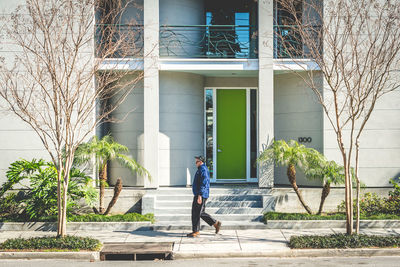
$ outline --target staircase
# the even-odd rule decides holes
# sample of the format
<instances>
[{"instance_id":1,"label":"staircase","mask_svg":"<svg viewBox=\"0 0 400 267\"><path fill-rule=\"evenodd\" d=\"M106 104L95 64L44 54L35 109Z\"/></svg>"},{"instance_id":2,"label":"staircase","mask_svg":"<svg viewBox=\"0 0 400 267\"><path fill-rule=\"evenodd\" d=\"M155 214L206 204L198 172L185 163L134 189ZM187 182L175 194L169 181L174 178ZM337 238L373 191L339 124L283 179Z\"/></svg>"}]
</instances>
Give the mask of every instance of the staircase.
<instances>
[{"instance_id":1,"label":"staircase","mask_svg":"<svg viewBox=\"0 0 400 267\"><path fill-rule=\"evenodd\" d=\"M263 212L272 210L273 197L270 194L270 189L259 189L261 188L240 185L228 186L212 186L210 189L210 196L206 203L206 212L216 219L222 222L223 228L227 230L248 229L262 229L266 227L262 220ZM148 193L154 195L154 213L156 221L154 226L154 230L191 230L191 209L193 198L192 189L184 187L168 187L159 189ZM201 223L201 229L213 229L203 221Z\"/></svg>"}]
</instances>

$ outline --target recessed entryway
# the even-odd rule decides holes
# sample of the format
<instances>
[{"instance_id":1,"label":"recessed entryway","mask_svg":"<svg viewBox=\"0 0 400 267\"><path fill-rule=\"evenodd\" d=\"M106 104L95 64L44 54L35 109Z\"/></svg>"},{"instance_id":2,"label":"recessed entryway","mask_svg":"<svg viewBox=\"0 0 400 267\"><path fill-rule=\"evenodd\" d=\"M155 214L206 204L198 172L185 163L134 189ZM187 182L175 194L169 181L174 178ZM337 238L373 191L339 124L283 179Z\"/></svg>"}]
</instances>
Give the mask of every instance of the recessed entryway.
<instances>
[{"instance_id":1,"label":"recessed entryway","mask_svg":"<svg viewBox=\"0 0 400 267\"><path fill-rule=\"evenodd\" d=\"M255 163L257 152L257 132L256 128L257 124L257 97L257 89L253 88L205 88L205 148L205 152L207 164L211 172L212 182L257 182L257 173Z\"/></svg>"}]
</instances>

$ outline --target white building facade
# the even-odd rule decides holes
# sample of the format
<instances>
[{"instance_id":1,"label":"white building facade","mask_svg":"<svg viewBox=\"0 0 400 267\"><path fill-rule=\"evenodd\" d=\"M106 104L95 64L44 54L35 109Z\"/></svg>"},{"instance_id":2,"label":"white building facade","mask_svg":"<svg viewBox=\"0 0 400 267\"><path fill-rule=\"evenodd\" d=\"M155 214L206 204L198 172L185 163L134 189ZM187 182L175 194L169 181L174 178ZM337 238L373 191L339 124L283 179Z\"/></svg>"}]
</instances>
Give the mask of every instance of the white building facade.
<instances>
[{"instance_id":1,"label":"white building facade","mask_svg":"<svg viewBox=\"0 0 400 267\"><path fill-rule=\"evenodd\" d=\"M276 46L274 31L276 14L273 0L248 0L224 1L194 0L143 0L143 63L144 79L113 115L122 118L130 111L123 122L103 126L98 129L98 135L109 133L120 143L128 146L132 155L152 174L152 180L137 177L118 165L111 163L109 176L112 184L118 177L122 178L124 186L150 188L191 185L195 171L194 156L204 155L212 175L212 184L256 184L260 189L289 184L285 169L272 166L257 166L256 159L260 152L274 139L297 140L324 153L328 159L341 161L335 134L325 119L321 106L299 76L286 69L296 69L295 64L281 54ZM389 179L400 176L400 92L396 91L381 99L368 123L361 141L360 176L367 187L390 187ZM28 158L41 158L45 153L33 131L28 130L20 123L14 123L11 115L1 116L0 133L2 142L0 148L0 182L6 181L4 175L10 163L21 157ZM299 186L321 186L318 181L309 181L299 172L298 181ZM312 61L304 58L305 65Z\"/></svg>"}]
</instances>

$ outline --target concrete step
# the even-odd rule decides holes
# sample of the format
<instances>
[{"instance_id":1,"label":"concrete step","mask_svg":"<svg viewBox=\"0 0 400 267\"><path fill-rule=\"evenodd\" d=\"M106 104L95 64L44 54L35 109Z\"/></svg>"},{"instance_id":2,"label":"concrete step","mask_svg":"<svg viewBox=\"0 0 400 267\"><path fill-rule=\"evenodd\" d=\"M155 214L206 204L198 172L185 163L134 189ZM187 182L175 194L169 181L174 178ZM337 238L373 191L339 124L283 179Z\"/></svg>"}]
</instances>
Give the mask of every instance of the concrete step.
<instances>
[{"instance_id":1,"label":"concrete step","mask_svg":"<svg viewBox=\"0 0 400 267\"><path fill-rule=\"evenodd\" d=\"M212 207L241 207L258 208L262 208L262 204L261 200L241 201L209 201L207 200L206 206L207 208ZM192 201L157 201L156 204L156 208L164 208L162 207L173 208L178 207L187 208L187 207L191 208L192 204Z\"/></svg>"},{"instance_id":2,"label":"concrete step","mask_svg":"<svg viewBox=\"0 0 400 267\"><path fill-rule=\"evenodd\" d=\"M217 220L234 222L243 223L251 221L261 221L263 215L259 214L212 214L213 218ZM191 221L191 214L181 215L157 215L156 213L155 218L157 222L162 222L171 224L171 225L184 222L186 223L190 223Z\"/></svg>"},{"instance_id":3,"label":"concrete step","mask_svg":"<svg viewBox=\"0 0 400 267\"><path fill-rule=\"evenodd\" d=\"M219 214L255 214L259 215L262 214L263 209L261 208L248 208L226 207L206 207L206 212L210 214L210 215ZM184 215L191 214L191 207L187 207L189 208L156 208L155 213L157 215Z\"/></svg>"},{"instance_id":4,"label":"concrete step","mask_svg":"<svg viewBox=\"0 0 400 267\"><path fill-rule=\"evenodd\" d=\"M269 194L271 193L271 189L250 188L246 187L240 188L241 187L225 188L227 187L220 188L216 188L211 186L210 189L210 195L217 194L223 194L242 195L255 194L262 195ZM169 187L167 188L159 188L156 192L157 195L163 195L180 194L178 195L187 194L192 195L192 189L191 187L187 188L179 188Z\"/></svg>"},{"instance_id":5,"label":"concrete step","mask_svg":"<svg viewBox=\"0 0 400 267\"><path fill-rule=\"evenodd\" d=\"M214 195L210 195L210 196L207 201L253 201L260 200L261 202L262 196L260 195L229 195L223 194L219 195L215 194ZM156 202L161 201L192 201L193 199L193 195L176 195L170 194L172 195L156 195Z\"/></svg>"},{"instance_id":6,"label":"concrete step","mask_svg":"<svg viewBox=\"0 0 400 267\"><path fill-rule=\"evenodd\" d=\"M222 234L224 230L240 230L261 229L268 229L268 226L262 222L247 222L243 223L224 221L226 222L222 222L221 232ZM192 230L191 223L192 222L188 222L184 224L181 223L177 224L171 224L159 222L157 223L156 223L150 227L151 229L156 231L167 230L179 230L190 231ZM201 222L200 230L213 230L216 229L212 226L210 226L204 222Z\"/></svg>"}]
</instances>

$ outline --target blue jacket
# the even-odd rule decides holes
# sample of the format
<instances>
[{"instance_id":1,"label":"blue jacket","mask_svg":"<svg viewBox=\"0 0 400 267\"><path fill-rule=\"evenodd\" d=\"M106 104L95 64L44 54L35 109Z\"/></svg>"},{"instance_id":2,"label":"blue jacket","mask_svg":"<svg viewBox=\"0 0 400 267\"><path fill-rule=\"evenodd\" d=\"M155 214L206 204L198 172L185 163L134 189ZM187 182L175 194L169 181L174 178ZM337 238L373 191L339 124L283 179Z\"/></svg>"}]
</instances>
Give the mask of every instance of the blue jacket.
<instances>
[{"instance_id":1,"label":"blue jacket","mask_svg":"<svg viewBox=\"0 0 400 267\"><path fill-rule=\"evenodd\" d=\"M200 195L204 198L208 198L209 196L210 177L208 168L205 164L201 164L203 165L199 166L194 177L192 188L193 193L195 196Z\"/></svg>"}]
</instances>

